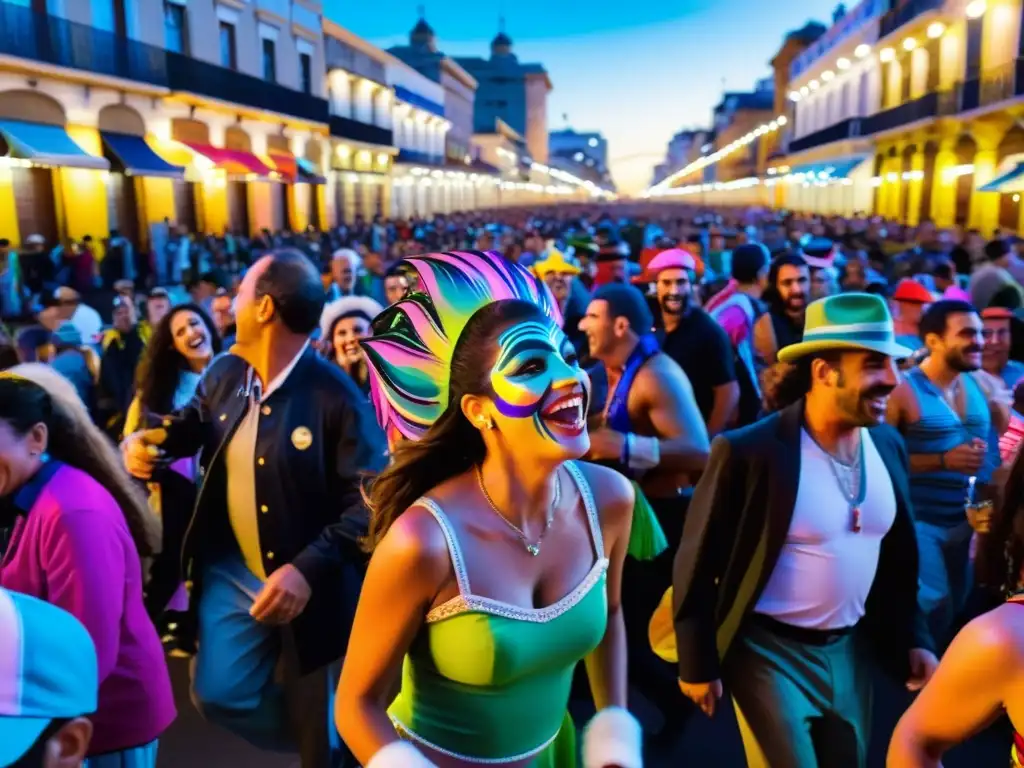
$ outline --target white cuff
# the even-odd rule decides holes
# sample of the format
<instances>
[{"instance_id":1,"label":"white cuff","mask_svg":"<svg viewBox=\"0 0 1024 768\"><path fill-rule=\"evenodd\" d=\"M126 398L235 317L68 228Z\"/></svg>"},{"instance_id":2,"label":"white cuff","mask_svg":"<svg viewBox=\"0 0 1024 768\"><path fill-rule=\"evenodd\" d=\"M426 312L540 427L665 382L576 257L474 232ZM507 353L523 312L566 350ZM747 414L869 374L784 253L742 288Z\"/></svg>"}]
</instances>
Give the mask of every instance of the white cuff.
<instances>
[{"instance_id":1,"label":"white cuff","mask_svg":"<svg viewBox=\"0 0 1024 768\"><path fill-rule=\"evenodd\" d=\"M628 437L629 443L629 468L639 470L647 470L656 467L660 462L660 443L658 438L637 435L630 433Z\"/></svg>"},{"instance_id":2,"label":"white cuff","mask_svg":"<svg viewBox=\"0 0 1024 768\"><path fill-rule=\"evenodd\" d=\"M366 764L366 768L437 768L437 766L429 760L418 750L412 745L406 741L398 740L389 744L374 754L370 761ZM628 765L623 768L630 768Z\"/></svg>"},{"instance_id":3,"label":"white cuff","mask_svg":"<svg viewBox=\"0 0 1024 768\"><path fill-rule=\"evenodd\" d=\"M620 707L610 707L602 710L588 723L583 735L583 768L607 768L607 766L619 766L623 768L642 768L642 729L636 718L625 709Z\"/></svg>"}]
</instances>

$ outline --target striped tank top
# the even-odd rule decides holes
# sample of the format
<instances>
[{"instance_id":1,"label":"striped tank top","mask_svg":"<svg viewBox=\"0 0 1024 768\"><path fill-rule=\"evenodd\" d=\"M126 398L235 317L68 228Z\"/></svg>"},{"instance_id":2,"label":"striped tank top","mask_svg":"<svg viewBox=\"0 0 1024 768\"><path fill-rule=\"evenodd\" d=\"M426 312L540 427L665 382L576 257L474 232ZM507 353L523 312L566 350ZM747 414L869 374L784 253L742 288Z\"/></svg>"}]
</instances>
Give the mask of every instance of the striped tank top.
<instances>
[{"instance_id":1,"label":"striped tank top","mask_svg":"<svg viewBox=\"0 0 1024 768\"><path fill-rule=\"evenodd\" d=\"M991 431L991 418L986 398L979 384L970 375L961 375L961 381L966 391L966 415L963 420L947 401L939 389L919 367L906 371L907 380L915 394L920 416L918 421L904 427L903 434L908 454L941 454L976 438L987 441ZM930 524L951 527L965 521L964 509L968 477L954 470L944 469L932 472L912 473L910 477L910 492L916 519ZM978 482L988 482L992 470L984 466L978 476Z\"/></svg>"}]
</instances>

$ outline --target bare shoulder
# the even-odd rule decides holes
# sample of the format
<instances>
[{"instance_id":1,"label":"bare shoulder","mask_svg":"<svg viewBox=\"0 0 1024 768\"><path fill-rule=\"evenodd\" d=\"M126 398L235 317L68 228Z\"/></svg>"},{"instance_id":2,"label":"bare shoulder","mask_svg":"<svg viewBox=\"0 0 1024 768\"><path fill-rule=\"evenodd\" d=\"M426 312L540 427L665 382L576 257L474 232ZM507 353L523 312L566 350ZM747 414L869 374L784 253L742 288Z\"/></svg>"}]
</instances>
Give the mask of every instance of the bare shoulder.
<instances>
[{"instance_id":1,"label":"bare shoulder","mask_svg":"<svg viewBox=\"0 0 1024 768\"><path fill-rule=\"evenodd\" d=\"M603 528L614 528L621 524L628 524L635 502L635 493L632 483L618 471L598 465L584 462L576 462L575 466L580 470L595 500Z\"/></svg>"},{"instance_id":2,"label":"bare shoulder","mask_svg":"<svg viewBox=\"0 0 1024 768\"><path fill-rule=\"evenodd\" d=\"M410 584L415 583L419 589L434 595L451 574L452 566L445 536L439 524L427 508L415 503L397 519L374 550L371 566L385 567L393 576L415 574L415 578L408 579Z\"/></svg>"},{"instance_id":3,"label":"bare shoulder","mask_svg":"<svg viewBox=\"0 0 1024 768\"><path fill-rule=\"evenodd\" d=\"M972 620L957 635L947 653L962 658L969 654L974 661L984 659L988 667L1005 672L1019 664L1024 644L1024 606L1014 603L1007 603Z\"/></svg>"}]
</instances>

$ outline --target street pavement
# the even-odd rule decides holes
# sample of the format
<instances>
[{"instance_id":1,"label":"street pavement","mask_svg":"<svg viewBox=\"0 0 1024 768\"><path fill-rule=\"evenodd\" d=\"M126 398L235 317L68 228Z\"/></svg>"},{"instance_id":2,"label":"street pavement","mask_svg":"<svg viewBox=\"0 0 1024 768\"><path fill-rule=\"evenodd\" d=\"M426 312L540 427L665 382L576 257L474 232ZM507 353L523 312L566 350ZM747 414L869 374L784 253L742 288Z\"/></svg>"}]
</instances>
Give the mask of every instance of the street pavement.
<instances>
[{"instance_id":1,"label":"street pavement","mask_svg":"<svg viewBox=\"0 0 1024 768\"><path fill-rule=\"evenodd\" d=\"M297 756L261 752L223 730L204 722L195 711L188 697L188 663L178 659L169 659L179 717L161 741L157 768L299 768ZM732 707L724 706L711 721L698 713L690 718L673 758L658 764L648 760L647 768L741 768L745 765ZM1012 734L1005 719L950 753L944 760L945 768L983 768L1008 765ZM876 683L875 714L869 768L884 768L884 757L889 735L910 698L908 693L883 679ZM778 768L804 768L786 766Z\"/></svg>"}]
</instances>

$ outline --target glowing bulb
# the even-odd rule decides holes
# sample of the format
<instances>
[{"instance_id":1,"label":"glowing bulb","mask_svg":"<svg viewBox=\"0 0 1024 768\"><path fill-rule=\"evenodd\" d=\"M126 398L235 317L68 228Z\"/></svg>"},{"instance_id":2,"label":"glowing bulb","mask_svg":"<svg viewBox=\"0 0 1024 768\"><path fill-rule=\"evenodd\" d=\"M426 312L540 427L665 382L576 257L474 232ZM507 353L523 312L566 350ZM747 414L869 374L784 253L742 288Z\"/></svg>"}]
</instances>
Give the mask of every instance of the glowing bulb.
<instances>
[{"instance_id":1,"label":"glowing bulb","mask_svg":"<svg viewBox=\"0 0 1024 768\"><path fill-rule=\"evenodd\" d=\"M870 53L871 49L869 45L864 42L856 47L854 54L856 58L864 58Z\"/></svg>"},{"instance_id":2,"label":"glowing bulb","mask_svg":"<svg viewBox=\"0 0 1024 768\"><path fill-rule=\"evenodd\" d=\"M931 39L937 39L945 32L945 26L940 22L933 22L927 29L927 37Z\"/></svg>"},{"instance_id":3,"label":"glowing bulb","mask_svg":"<svg viewBox=\"0 0 1024 768\"><path fill-rule=\"evenodd\" d=\"M906 51L912 51L918 45L915 39L911 37L904 40L902 46Z\"/></svg>"},{"instance_id":4,"label":"glowing bulb","mask_svg":"<svg viewBox=\"0 0 1024 768\"><path fill-rule=\"evenodd\" d=\"M826 82L830 81L835 77L834 73L830 70L826 70L821 74L821 79Z\"/></svg>"},{"instance_id":5,"label":"glowing bulb","mask_svg":"<svg viewBox=\"0 0 1024 768\"><path fill-rule=\"evenodd\" d=\"M892 62L895 58L895 51L891 48L886 48L879 52L879 59L883 62Z\"/></svg>"},{"instance_id":6,"label":"glowing bulb","mask_svg":"<svg viewBox=\"0 0 1024 768\"><path fill-rule=\"evenodd\" d=\"M815 79L816 80L811 80L808 84L811 90L817 90L820 86L819 82Z\"/></svg>"},{"instance_id":7,"label":"glowing bulb","mask_svg":"<svg viewBox=\"0 0 1024 768\"><path fill-rule=\"evenodd\" d=\"M802 87L801 86L800 92L801 96L807 96L810 92L808 87L806 85Z\"/></svg>"},{"instance_id":8,"label":"glowing bulb","mask_svg":"<svg viewBox=\"0 0 1024 768\"><path fill-rule=\"evenodd\" d=\"M851 64L850 59L843 57L838 59L836 65L839 70L845 70L850 68Z\"/></svg>"},{"instance_id":9,"label":"glowing bulb","mask_svg":"<svg viewBox=\"0 0 1024 768\"><path fill-rule=\"evenodd\" d=\"M777 122L779 126L783 126L787 124L788 120L785 115L781 115L777 118L776 122Z\"/></svg>"},{"instance_id":10,"label":"glowing bulb","mask_svg":"<svg viewBox=\"0 0 1024 768\"><path fill-rule=\"evenodd\" d=\"M801 98L801 94L797 91L791 91L789 94L789 99L794 102L798 102Z\"/></svg>"},{"instance_id":11,"label":"glowing bulb","mask_svg":"<svg viewBox=\"0 0 1024 768\"><path fill-rule=\"evenodd\" d=\"M972 19L976 19L980 17L985 13L987 6L985 0L974 0L968 4L965 10L967 18Z\"/></svg>"}]
</instances>

